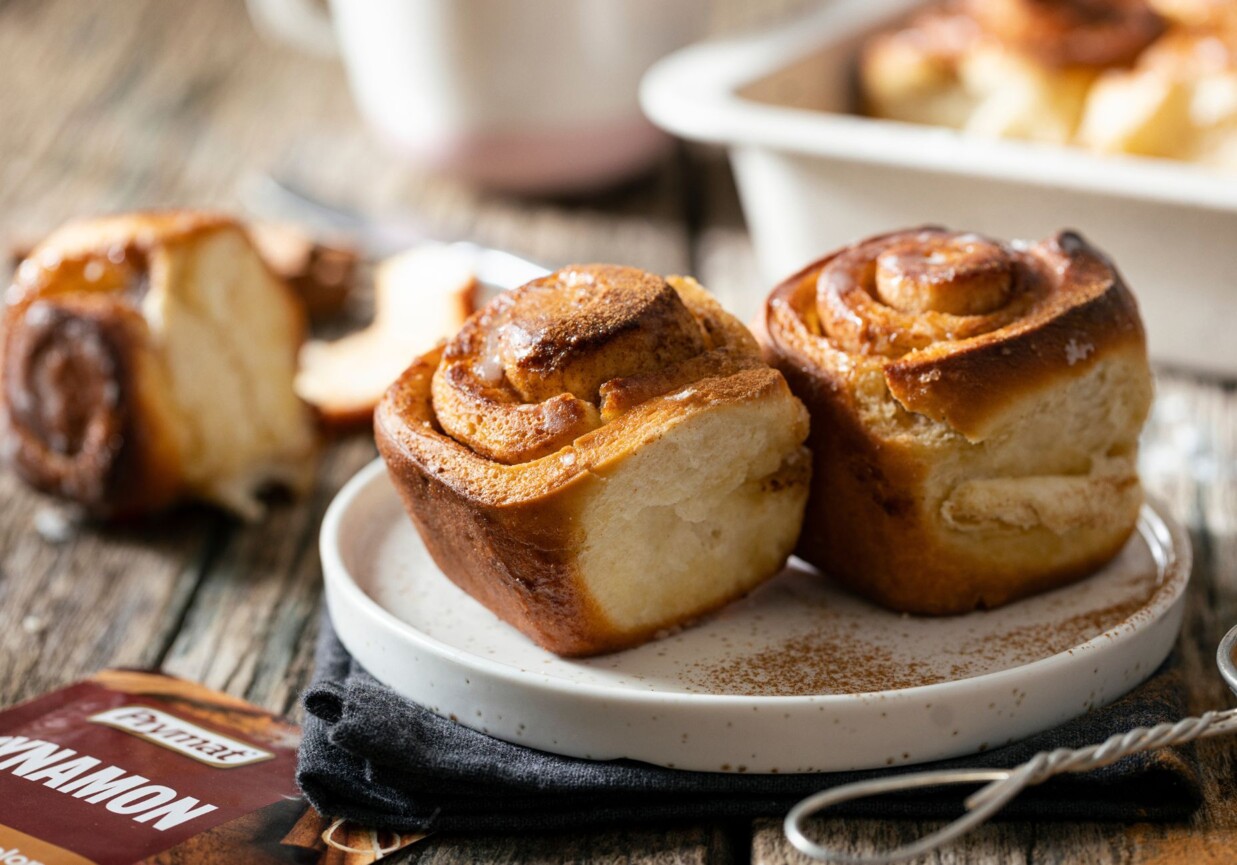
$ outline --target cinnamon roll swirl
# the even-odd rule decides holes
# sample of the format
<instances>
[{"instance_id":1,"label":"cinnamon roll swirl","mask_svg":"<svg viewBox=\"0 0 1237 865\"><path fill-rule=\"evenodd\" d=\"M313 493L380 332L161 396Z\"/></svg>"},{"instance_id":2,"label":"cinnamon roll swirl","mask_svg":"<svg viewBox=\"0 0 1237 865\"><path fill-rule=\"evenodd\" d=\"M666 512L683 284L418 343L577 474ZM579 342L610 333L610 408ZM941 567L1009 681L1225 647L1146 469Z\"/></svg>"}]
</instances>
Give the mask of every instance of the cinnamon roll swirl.
<instances>
[{"instance_id":1,"label":"cinnamon roll swirl","mask_svg":"<svg viewBox=\"0 0 1237 865\"><path fill-rule=\"evenodd\" d=\"M1136 466L1138 436L1151 404L1152 385L1142 326L1134 299L1109 261L1078 235L1067 231L1034 245L1004 244L979 236L929 228L883 235L845 248L805 268L772 290L764 313L766 355L809 408L814 462L812 489L798 554L853 589L895 610L944 615L988 608L1080 578L1116 554L1133 530L1142 497Z\"/></svg>"},{"instance_id":2,"label":"cinnamon roll swirl","mask_svg":"<svg viewBox=\"0 0 1237 865\"><path fill-rule=\"evenodd\" d=\"M437 565L459 586L539 644L562 655L584 655L630 646L701 615L748 591L781 569L799 532L810 469L806 412L779 373L765 365L752 335L690 278L660 277L631 268L592 264L570 267L506 293L472 316L453 340L418 359L384 397L375 415L376 440L398 490Z\"/></svg>"},{"instance_id":3,"label":"cinnamon roll swirl","mask_svg":"<svg viewBox=\"0 0 1237 865\"><path fill-rule=\"evenodd\" d=\"M255 491L270 481L298 487L308 482L315 437L310 416L291 390L295 356L304 331L303 313L286 286L267 269L241 226L226 217L205 213L171 212L125 215L72 223L47 237L20 266L6 302L0 346L0 428L8 461L32 486L74 501L96 516L122 516L154 510L188 495L213 501L249 518L261 513Z\"/></svg>"}]
</instances>

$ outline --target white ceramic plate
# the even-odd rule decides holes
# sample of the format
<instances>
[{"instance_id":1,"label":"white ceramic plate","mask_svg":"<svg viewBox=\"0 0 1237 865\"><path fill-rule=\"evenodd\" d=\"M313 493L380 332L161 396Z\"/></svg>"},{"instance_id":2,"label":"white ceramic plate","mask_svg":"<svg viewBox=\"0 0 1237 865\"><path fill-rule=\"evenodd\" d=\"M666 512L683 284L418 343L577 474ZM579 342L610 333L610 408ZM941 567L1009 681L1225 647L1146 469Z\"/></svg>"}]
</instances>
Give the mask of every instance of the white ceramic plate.
<instances>
[{"instance_id":1,"label":"white ceramic plate","mask_svg":"<svg viewBox=\"0 0 1237 865\"><path fill-rule=\"evenodd\" d=\"M630 758L691 770L783 773L850 770L916 763L981 751L1036 733L1117 698L1147 678L1168 654L1178 633L1190 563L1189 541L1181 528L1151 506L1144 509L1136 535L1112 564L1081 583L994 611L941 619L914 618L884 611L844 592L797 561L768 584L692 628L625 652L582 660L564 660L539 648L462 592L437 569L404 511L379 460L348 482L326 513L321 540L328 606L343 644L377 679L435 712L501 739L561 754L597 759Z\"/></svg>"}]
</instances>

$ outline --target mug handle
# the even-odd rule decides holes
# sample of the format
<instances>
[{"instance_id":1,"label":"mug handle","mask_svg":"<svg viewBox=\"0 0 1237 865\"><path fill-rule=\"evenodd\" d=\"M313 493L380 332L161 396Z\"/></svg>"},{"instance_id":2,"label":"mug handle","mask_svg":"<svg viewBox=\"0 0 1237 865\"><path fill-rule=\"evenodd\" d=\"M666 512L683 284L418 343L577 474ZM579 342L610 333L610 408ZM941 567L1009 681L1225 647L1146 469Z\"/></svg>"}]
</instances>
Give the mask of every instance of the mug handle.
<instances>
[{"instance_id":1,"label":"mug handle","mask_svg":"<svg viewBox=\"0 0 1237 865\"><path fill-rule=\"evenodd\" d=\"M307 53L322 57L330 57L338 54L338 46L329 15L320 4L310 0L247 0L248 11L256 29L262 34L289 44Z\"/></svg>"}]
</instances>

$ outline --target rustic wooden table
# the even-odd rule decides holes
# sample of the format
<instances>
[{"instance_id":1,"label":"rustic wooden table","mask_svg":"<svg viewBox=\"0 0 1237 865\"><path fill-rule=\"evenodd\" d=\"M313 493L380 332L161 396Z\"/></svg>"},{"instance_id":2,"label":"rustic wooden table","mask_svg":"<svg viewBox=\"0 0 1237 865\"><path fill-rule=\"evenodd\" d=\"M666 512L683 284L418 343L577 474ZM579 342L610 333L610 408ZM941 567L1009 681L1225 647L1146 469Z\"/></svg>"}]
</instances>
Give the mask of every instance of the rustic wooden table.
<instances>
[{"instance_id":1,"label":"rustic wooden table","mask_svg":"<svg viewBox=\"0 0 1237 865\"><path fill-rule=\"evenodd\" d=\"M683 150L636 184L580 204L492 197L411 172L375 148L356 118L340 68L258 40L239 0L209 2L0 0L0 237L29 239L71 216L113 209L171 205L240 207L239 189L257 172L271 170L298 178L321 196L381 214L410 209L445 237L470 237L551 264L585 260L624 262L662 273L693 272L731 304L747 312L759 287L728 171L719 154ZM361 435L333 442L322 456L314 490L300 502L277 502L263 522L246 525L197 507L125 527L82 526L65 538L47 529L49 504L8 474L0 475L0 705L11 704L110 665L158 666L296 717L298 692L308 678L320 596L316 535L324 508L340 484L375 455L371 439ZM1158 410L1148 436L1145 473L1148 485L1191 530L1197 563L1181 645L1197 710L1228 705L1229 697L1214 669L1213 652L1225 627L1237 620L1237 396L1232 385L1160 370ZM1204 743L1207 803L1189 823L1169 825L1002 823L988 827L932 862L1046 862L1229 863L1237 861L1237 746L1231 740ZM433 837L407 854L415 862L805 862L786 845L775 820L749 825L701 825L545 836ZM897 843L931 827L913 822L839 820L821 825L822 834L853 851Z\"/></svg>"}]
</instances>

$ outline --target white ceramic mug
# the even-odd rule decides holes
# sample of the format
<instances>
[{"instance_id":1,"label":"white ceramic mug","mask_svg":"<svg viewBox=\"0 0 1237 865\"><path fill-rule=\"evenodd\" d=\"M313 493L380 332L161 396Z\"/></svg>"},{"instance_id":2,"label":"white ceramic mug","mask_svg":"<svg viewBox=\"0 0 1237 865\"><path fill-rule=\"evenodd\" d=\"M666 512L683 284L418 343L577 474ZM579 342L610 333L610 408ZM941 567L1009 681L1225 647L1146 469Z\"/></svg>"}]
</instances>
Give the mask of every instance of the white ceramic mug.
<instances>
[{"instance_id":1,"label":"white ceramic mug","mask_svg":"<svg viewBox=\"0 0 1237 865\"><path fill-rule=\"evenodd\" d=\"M644 118L638 106L637 85L644 71L658 58L702 35L707 22L708 0L330 0L330 18L311 0L247 0L256 26L316 54L339 52L345 63L354 97L364 118L384 137L420 164L510 191L573 192L614 182L647 166L670 142Z\"/></svg>"}]
</instances>

